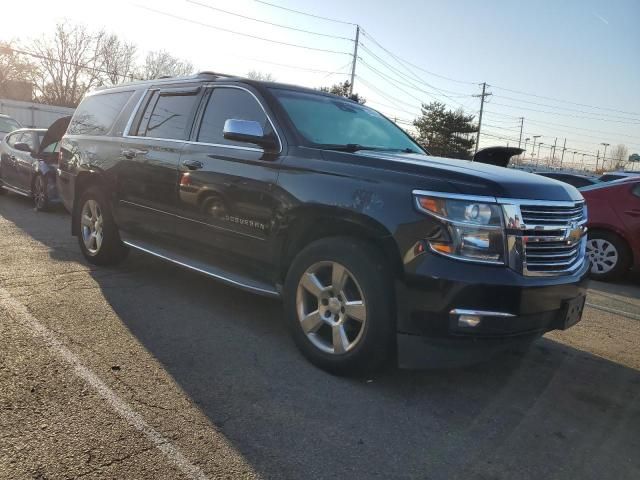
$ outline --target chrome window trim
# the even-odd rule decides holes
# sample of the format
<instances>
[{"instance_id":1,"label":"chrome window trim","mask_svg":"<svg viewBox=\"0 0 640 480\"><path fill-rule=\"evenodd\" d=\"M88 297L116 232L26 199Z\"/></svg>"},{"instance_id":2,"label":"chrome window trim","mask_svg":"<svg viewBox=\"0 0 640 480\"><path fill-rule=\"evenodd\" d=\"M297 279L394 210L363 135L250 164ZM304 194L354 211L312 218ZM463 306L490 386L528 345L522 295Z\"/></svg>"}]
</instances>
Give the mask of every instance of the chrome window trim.
<instances>
[{"instance_id":1,"label":"chrome window trim","mask_svg":"<svg viewBox=\"0 0 640 480\"><path fill-rule=\"evenodd\" d=\"M130 135L130 131L132 123L140 108L143 100L152 88L146 88L129 118L125 130L123 134L123 138L138 139L143 139L181 143L192 145L196 145L217 147L256 152L265 152L264 148L254 147L248 147L226 144L219 144L187 140L170 139L135 135ZM244 87L233 85L220 85L213 83L206 83L201 86L209 89L220 88L229 88L242 90L250 94L258 104L262 110L270 124L278 140L279 149L275 153L280 154L283 150L283 145L280 134L270 116L262 103L252 91Z\"/></svg>"},{"instance_id":2,"label":"chrome window trim","mask_svg":"<svg viewBox=\"0 0 640 480\"><path fill-rule=\"evenodd\" d=\"M499 317L508 318L515 317L516 315L504 312L489 311L485 311L470 309L461 309L455 308L457 309L452 309L449 313L452 315L473 315L480 316Z\"/></svg>"}]
</instances>

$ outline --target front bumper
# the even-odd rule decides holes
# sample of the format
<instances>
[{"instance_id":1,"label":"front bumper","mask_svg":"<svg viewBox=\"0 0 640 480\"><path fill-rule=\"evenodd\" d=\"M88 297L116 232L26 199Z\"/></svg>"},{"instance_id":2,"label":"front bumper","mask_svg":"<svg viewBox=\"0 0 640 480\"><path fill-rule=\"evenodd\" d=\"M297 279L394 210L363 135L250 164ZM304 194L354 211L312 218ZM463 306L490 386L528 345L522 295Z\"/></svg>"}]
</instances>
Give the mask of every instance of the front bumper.
<instances>
[{"instance_id":1,"label":"front bumper","mask_svg":"<svg viewBox=\"0 0 640 480\"><path fill-rule=\"evenodd\" d=\"M397 332L398 362L401 367L414 368L456 366L474 363L514 345L529 343L548 331L565 328L580 319L588 280L588 262L572 274L559 277L524 277L509 268L465 263L434 255L425 255L406 266L405 280L397 282L396 291L398 302ZM467 310L497 313L480 317L480 321L476 326L462 325L454 310ZM572 321L566 322L570 308L574 314Z\"/></svg>"}]
</instances>

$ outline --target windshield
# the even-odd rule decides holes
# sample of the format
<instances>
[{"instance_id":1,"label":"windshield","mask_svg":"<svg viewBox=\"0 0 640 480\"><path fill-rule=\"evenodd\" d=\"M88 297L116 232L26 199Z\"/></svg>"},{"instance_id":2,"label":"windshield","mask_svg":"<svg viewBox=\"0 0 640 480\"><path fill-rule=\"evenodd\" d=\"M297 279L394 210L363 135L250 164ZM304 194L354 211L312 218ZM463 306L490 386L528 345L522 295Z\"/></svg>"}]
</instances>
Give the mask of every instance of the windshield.
<instances>
[{"instance_id":1,"label":"windshield","mask_svg":"<svg viewBox=\"0 0 640 480\"><path fill-rule=\"evenodd\" d=\"M375 110L352 101L330 96L276 88L271 90L288 115L298 131L307 141L317 146L353 146L354 150L367 149L394 150L421 153L427 153L398 127Z\"/></svg>"},{"instance_id":2,"label":"windshield","mask_svg":"<svg viewBox=\"0 0 640 480\"><path fill-rule=\"evenodd\" d=\"M16 121L10 118L4 117L0 117L0 131L5 132L11 132L17 129L21 128L21 125Z\"/></svg>"}]
</instances>

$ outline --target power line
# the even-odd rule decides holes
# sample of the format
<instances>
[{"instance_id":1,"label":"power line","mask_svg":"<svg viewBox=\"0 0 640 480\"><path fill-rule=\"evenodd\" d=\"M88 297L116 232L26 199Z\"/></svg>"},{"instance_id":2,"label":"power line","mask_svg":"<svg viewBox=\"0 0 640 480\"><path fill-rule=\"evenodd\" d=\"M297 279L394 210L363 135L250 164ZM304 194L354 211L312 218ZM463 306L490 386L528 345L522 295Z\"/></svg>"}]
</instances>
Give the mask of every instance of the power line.
<instances>
[{"instance_id":1,"label":"power line","mask_svg":"<svg viewBox=\"0 0 640 480\"><path fill-rule=\"evenodd\" d=\"M316 73L323 73L331 75L336 74L347 75L347 72L341 71L343 67L341 69L334 71L324 70L298 66L269 61L261 59L245 57L241 57L252 61L288 68L298 70L311 72ZM351 64L350 60L347 65Z\"/></svg>"},{"instance_id":2,"label":"power line","mask_svg":"<svg viewBox=\"0 0 640 480\"><path fill-rule=\"evenodd\" d=\"M492 105L502 106L508 108L524 110L531 111L553 115L591 120L593 120L611 123L617 123L633 125L640 125L640 119L636 122L627 122L620 120L615 120L605 119L593 117L588 117L576 115L566 114L565 113L553 112L535 109L530 108L492 102Z\"/></svg>"},{"instance_id":3,"label":"power line","mask_svg":"<svg viewBox=\"0 0 640 480\"><path fill-rule=\"evenodd\" d=\"M281 28L304 33L308 34L337 39L350 41L353 42L353 38L322 33L298 28L252 17L233 12L206 4L193 0L186 0L187 2L205 8L249 20Z\"/></svg>"},{"instance_id":4,"label":"power line","mask_svg":"<svg viewBox=\"0 0 640 480\"><path fill-rule=\"evenodd\" d=\"M491 84L492 87L497 89L519 94L529 96L560 102L574 105L596 109L611 111L619 113L634 115L640 115L638 112L631 112L609 108L605 107L595 106L587 104L574 102L560 99L521 91L498 86Z\"/></svg>"},{"instance_id":5,"label":"power line","mask_svg":"<svg viewBox=\"0 0 640 480\"><path fill-rule=\"evenodd\" d=\"M357 24L345 21L313 14L285 7L271 3L261 0L252 0L258 3L266 5L271 7L280 9L294 13L327 21L343 24L349 25L356 26Z\"/></svg>"},{"instance_id":6,"label":"power line","mask_svg":"<svg viewBox=\"0 0 640 480\"><path fill-rule=\"evenodd\" d=\"M340 51L307 46L280 41L246 33L236 31L216 26L202 22L148 7L142 5L134 4L137 7L154 13L183 21L204 27L246 37L277 44L298 48L314 51L336 54L351 55L351 53Z\"/></svg>"},{"instance_id":7,"label":"power line","mask_svg":"<svg viewBox=\"0 0 640 480\"><path fill-rule=\"evenodd\" d=\"M414 64L394 54L390 51L384 47L369 34L363 29L363 34L367 37L380 48L390 55L407 64L412 66L417 69L426 73L449 81L465 84L477 85L477 82L473 82L460 80L455 79L432 72Z\"/></svg>"},{"instance_id":8,"label":"power line","mask_svg":"<svg viewBox=\"0 0 640 480\"><path fill-rule=\"evenodd\" d=\"M366 86L372 90L376 92L391 102L395 102L403 104L411 108L415 108L415 105L409 103L387 94L383 91L370 83L360 75L358 74L355 76Z\"/></svg>"},{"instance_id":9,"label":"power line","mask_svg":"<svg viewBox=\"0 0 640 480\"><path fill-rule=\"evenodd\" d=\"M418 97L417 97L398 87L397 83L398 84L412 88L415 88L420 91L434 98L432 93L411 86L411 85L392 78L376 69L370 65L365 61L361 59L362 64L366 66L370 70L384 80L385 80L400 91L406 94L416 100L422 104L428 103Z\"/></svg>"},{"instance_id":10,"label":"power line","mask_svg":"<svg viewBox=\"0 0 640 480\"><path fill-rule=\"evenodd\" d=\"M563 107L552 105L529 101L506 96L500 94L499 98L510 100L517 102L530 104L539 106L552 108L557 109L570 111L579 113L583 113L596 115L600 115L604 117L609 117L617 119L621 119L635 121L640 121L640 119L635 119L627 117L622 117L617 115L601 114L595 112L591 112L567 107Z\"/></svg>"}]
</instances>

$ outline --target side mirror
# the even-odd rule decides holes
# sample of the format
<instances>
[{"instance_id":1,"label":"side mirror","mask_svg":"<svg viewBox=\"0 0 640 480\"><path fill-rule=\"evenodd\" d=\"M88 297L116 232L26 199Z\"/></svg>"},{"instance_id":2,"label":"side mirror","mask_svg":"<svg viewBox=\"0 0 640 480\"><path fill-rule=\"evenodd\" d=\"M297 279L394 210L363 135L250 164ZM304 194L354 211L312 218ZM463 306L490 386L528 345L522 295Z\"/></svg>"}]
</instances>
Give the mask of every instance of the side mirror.
<instances>
[{"instance_id":1,"label":"side mirror","mask_svg":"<svg viewBox=\"0 0 640 480\"><path fill-rule=\"evenodd\" d=\"M259 122L253 121L234 119L226 119L223 130L223 135L225 139L241 142L256 144L266 149L273 149L277 147L277 143L273 137L265 135L262 127Z\"/></svg>"},{"instance_id":2,"label":"side mirror","mask_svg":"<svg viewBox=\"0 0 640 480\"><path fill-rule=\"evenodd\" d=\"M25 152L30 153L31 151L31 149L28 144L20 142L14 145L14 149Z\"/></svg>"}]
</instances>

